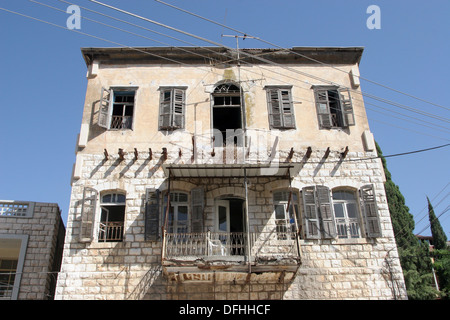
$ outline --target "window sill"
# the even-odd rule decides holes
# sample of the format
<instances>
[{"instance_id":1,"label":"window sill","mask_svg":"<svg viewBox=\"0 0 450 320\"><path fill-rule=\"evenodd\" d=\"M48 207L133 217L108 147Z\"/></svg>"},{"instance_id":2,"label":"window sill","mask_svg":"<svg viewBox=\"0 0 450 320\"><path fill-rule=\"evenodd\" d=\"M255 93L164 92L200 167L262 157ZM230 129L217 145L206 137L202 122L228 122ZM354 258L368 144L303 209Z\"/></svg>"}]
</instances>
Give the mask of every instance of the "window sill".
<instances>
[{"instance_id":1,"label":"window sill","mask_svg":"<svg viewBox=\"0 0 450 320\"><path fill-rule=\"evenodd\" d=\"M301 239L300 241L300 245L308 245L321 244L326 245L331 244L335 245L354 244L373 244L375 240L368 238L357 238L341 239L337 238L335 239Z\"/></svg>"}]
</instances>

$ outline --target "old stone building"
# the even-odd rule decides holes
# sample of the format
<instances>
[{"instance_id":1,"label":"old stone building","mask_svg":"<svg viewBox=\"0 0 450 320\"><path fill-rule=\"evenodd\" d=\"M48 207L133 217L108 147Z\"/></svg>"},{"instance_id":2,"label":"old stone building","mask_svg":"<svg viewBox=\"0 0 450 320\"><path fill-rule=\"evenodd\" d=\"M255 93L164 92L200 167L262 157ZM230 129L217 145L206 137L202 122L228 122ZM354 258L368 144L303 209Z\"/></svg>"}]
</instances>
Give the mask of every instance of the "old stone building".
<instances>
[{"instance_id":1,"label":"old stone building","mask_svg":"<svg viewBox=\"0 0 450 320\"><path fill-rule=\"evenodd\" d=\"M14 201L0 200L0 300L46 300L54 298L57 276L60 269L65 231L59 207L54 203L45 203L25 201Z\"/></svg>"},{"instance_id":2,"label":"old stone building","mask_svg":"<svg viewBox=\"0 0 450 320\"><path fill-rule=\"evenodd\" d=\"M213 47L83 48L82 53L88 69L88 84L72 179L72 190L62 269L58 279L57 299L405 299L406 295L383 184L384 175L367 119L359 85L359 64L363 50L359 48L244 49L239 51Z\"/></svg>"}]
</instances>

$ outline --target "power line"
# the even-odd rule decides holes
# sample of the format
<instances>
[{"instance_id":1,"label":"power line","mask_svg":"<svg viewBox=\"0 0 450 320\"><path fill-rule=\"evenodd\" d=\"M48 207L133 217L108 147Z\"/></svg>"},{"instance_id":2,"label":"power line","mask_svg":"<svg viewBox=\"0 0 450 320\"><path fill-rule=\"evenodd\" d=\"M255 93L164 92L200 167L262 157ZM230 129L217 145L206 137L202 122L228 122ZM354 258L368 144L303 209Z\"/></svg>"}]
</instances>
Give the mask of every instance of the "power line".
<instances>
[{"instance_id":1,"label":"power line","mask_svg":"<svg viewBox=\"0 0 450 320\"><path fill-rule=\"evenodd\" d=\"M419 134L423 134L434 137L440 139L442 138L438 137L414 130L412 130L409 128L405 128L397 126L377 120L372 120L374 121L386 124L390 126L395 127L401 129L408 130ZM120 30L124 32L130 33L129 31L125 30L99 22L98 21L86 18L87 19L94 22L113 28ZM113 43L118 44L118 43L94 36L90 35L86 33L79 32L76 30L70 30L76 32L96 38L105 41ZM122 22L129 23L127 22L98 12L85 8L86 9L101 15L103 15ZM51 8L62 12L62 10L40 3L36 1L30 0L31 1ZM119 45L149 54L148 52L144 52L135 48L124 45L119 44ZM131 34L149 39L149 40L156 41L156 40L140 35L132 33ZM183 64L182 62L171 59L166 59L175 63ZM134 24L130 24L136 26L137 26L150 31L155 32L152 30ZM307 88L303 88L296 85L295 87L306 90L310 90ZM151 55L159 57L164 59L165 57L160 56L155 54L151 54ZM363 115L359 115L355 113L355 116L366 117ZM34 19L42 22L46 22L45 21L38 19ZM66 1L58 0L62 2L70 3ZM211 58L206 56L200 55L206 58ZM170 37L177 40L182 41L176 38ZM58 27L65 29L64 27L58 26ZM181 50L185 48L179 47ZM50 24L56 26L55 24L49 23ZM314 104L314 101L309 101ZM303 98L302 100L308 101ZM213 72L210 69L209 72ZM267 70L273 72L273 70ZM377 107L375 104L371 104ZM443 140L448 140L447 138ZM169 37L171 36L165 35ZM215 51L211 51L215 53ZM366 102L369 104L371 103ZM410 116L404 115L410 117ZM34 17L29 17L32 18ZM282 75L285 76L287 75ZM406 121L408 120L403 120Z\"/></svg>"},{"instance_id":2,"label":"power line","mask_svg":"<svg viewBox=\"0 0 450 320\"><path fill-rule=\"evenodd\" d=\"M204 17L168 3L164 2L160 0L155 0L155 1L183 12L217 25L227 29L241 34L245 37L246 36L251 37L269 45L273 46L277 48L283 48L283 47L244 32L215 21ZM363 77L359 75L353 75L359 78L366 81L382 87L407 96L426 103L442 108L446 110L450 110L450 108L437 104L415 96L401 91L390 87L369 79ZM344 73L348 74L348 72L332 65L328 64L316 59L309 57L298 52L293 51L289 49L290 52L297 55L315 62L335 69Z\"/></svg>"},{"instance_id":3,"label":"power line","mask_svg":"<svg viewBox=\"0 0 450 320\"><path fill-rule=\"evenodd\" d=\"M135 50L165 59L175 63L183 64L182 62L178 61L154 54L147 52L125 45L112 41L102 38L85 33L75 30L71 30L79 33L99 39L105 41L112 43ZM64 29L68 29L67 28L56 25L52 23L49 23L43 20L20 14L18 14L35 20L47 23L51 25L59 27ZM86 18L87 19L106 26L120 30L124 32L130 33L129 31L125 30L99 22L98 21ZM402 129L405 129L416 133L425 134L420 132L406 128L398 127L400 126L395 126L391 124L385 123L385 124ZM57 10L62 11L62 10L40 3L36 1L30 0L31 1L51 8ZM144 36L133 33L130 34L146 38L153 41L155 39L148 38ZM108 17L125 22L125 21L109 16ZM298 86L295 86L301 89L307 90L307 88L303 88ZM104 15L104 14L96 12L97 11L89 10L96 13ZM373 120L375 121L383 123L383 122L377 120ZM61 0L59 1L70 3L66 1ZM433 136L433 137L441 139L440 137ZM154 31L153 30L145 28L150 31ZM204 56L206 59L210 57ZM5 10L10 12L14 13L9 10ZM355 114L355 116L360 116L360 115ZM309 102L314 103L313 100ZM179 47L183 50L184 48ZM430 136L432 135L426 134ZM208 71L212 72L211 70ZM267 70L270 71L274 70Z\"/></svg>"},{"instance_id":4,"label":"power line","mask_svg":"<svg viewBox=\"0 0 450 320\"><path fill-rule=\"evenodd\" d=\"M89 1L106 7L111 9L157 25L168 29L197 39L214 45L220 47L233 51L235 51L234 49L224 45L197 35L167 25L144 17L110 5L94 0L89 0ZM370 98L386 103L423 115L434 118L438 120L450 123L450 120L445 118L428 113L421 110L417 109L382 98L378 97L374 95L361 92L360 94L367 96ZM312 78L316 80L323 81L327 82L333 85L340 85L331 81L297 70L284 66L267 59L248 53L244 51L241 51L242 54L248 57L256 59L263 62L275 65L286 70ZM354 89L343 86L346 88L352 90Z\"/></svg>"}]
</instances>

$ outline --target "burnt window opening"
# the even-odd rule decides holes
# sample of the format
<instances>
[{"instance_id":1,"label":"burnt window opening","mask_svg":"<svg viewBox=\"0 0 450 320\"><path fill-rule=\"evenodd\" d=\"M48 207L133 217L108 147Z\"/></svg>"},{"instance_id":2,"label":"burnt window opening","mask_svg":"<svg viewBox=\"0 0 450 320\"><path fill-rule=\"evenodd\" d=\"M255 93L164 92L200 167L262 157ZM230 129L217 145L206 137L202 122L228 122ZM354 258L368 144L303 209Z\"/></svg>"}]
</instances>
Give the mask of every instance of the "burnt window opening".
<instances>
[{"instance_id":1,"label":"burnt window opening","mask_svg":"<svg viewBox=\"0 0 450 320\"><path fill-rule=\"evenodd\" d=\"M221 147L231 143L238 146L243 146L242 132L238 129L243 129L242 119L241 96L239 87L233 84L226 83L217 86L213 94L213 104L212 117L213 129L215 129L214 144L215 147Z\"/></svg>"}]
</instances>

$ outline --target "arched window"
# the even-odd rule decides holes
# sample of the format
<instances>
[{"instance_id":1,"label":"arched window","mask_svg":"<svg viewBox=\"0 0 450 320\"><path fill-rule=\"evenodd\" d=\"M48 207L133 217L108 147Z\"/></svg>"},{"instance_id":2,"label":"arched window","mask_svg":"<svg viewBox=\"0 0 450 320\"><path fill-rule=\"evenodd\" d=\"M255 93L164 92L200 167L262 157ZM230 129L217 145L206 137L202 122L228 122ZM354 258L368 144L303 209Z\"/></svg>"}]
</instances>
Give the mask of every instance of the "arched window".
<instances>
[{"instance_id":1,"label":"arched window","mask_svg":"<svg viewBox=\"0 0 450 320\"><path fill-rule=\"evenodd\" d=\"M243 136L239 129L243 129L242 117L240 88L236 84L230 83L223 83L216 86L216 87L212 95L213 106L212 111L212 126L215 131L214 142L214 146L221 147L225 144L231 143L239 146L243 146Z\"/></svg>"},{"instance_id":2,"label":"arched window","mask_svg":"<svg viewBox=\"0 0 450 320\"><path fill-rule=\"evenodd\" d=\"M101 205L101 216L99 225L98 242L119 242L123 241L124 220L125 216L126 203L126 198L125 194L121 193L106 193L101 196L100 207Z\"/></svg>"},{"instance_id":3,"label":"arched window","mask_svg":"<svg viewBox=\"0 0 450 320\"><path fill-rule=\"evenodd\" d=\"M361 236L360 227L360 223L358 205L356 193L350 190L346 189L335 189L332 191L333 205L335 218L337 231L339 238L358 238Z\"/></svg>"}]
</instances>

